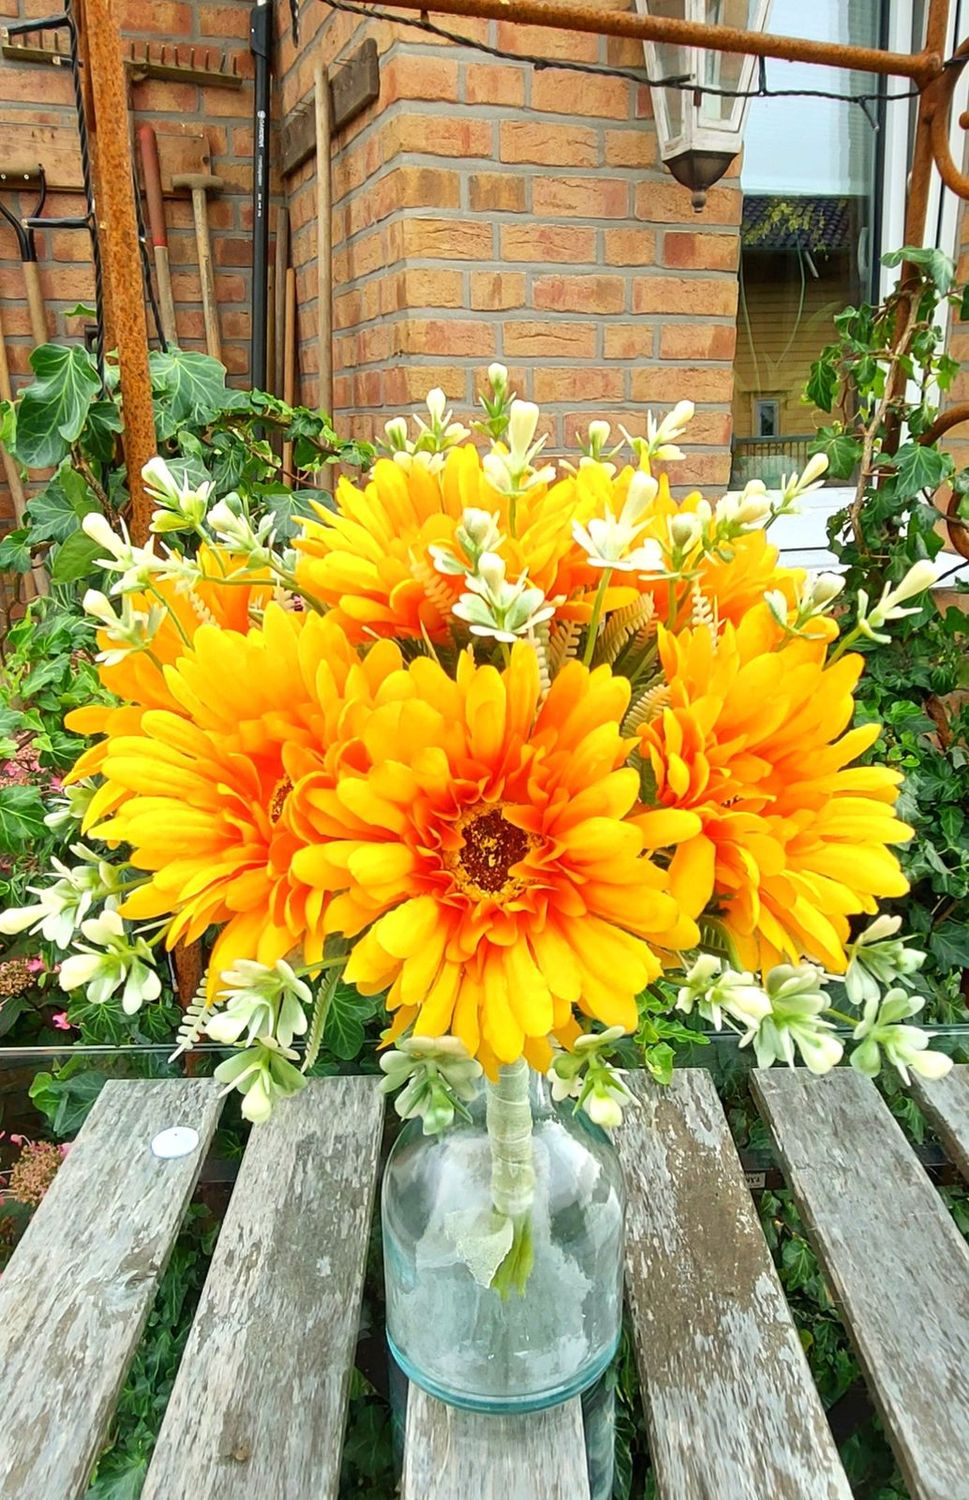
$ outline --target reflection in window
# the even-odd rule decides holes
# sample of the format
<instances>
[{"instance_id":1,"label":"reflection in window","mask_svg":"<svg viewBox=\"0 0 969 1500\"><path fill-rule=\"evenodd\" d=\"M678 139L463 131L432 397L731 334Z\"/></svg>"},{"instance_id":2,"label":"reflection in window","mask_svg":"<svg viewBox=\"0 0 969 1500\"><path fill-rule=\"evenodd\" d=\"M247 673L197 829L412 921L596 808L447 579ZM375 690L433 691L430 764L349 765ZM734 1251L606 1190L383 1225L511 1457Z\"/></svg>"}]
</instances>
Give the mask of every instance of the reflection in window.
<instances>
[{"instance_id":1,"label":"reflection in window","mask_svg":"<svg viewBox=\"0 0 969 1500\"><path fill-rule=\"evenodd\" d=\"M807 458L807 445L817 426L817 413L801 399L812 361L834 335L833 315L869 295L874 224L875 135L870 119L858 106L845 102L801 97L752 100L747 129L742 174L741 282L735 372L733 485L757 476L770 485ZM774 0L770 31L865 46L879 45L881 0L811 0ZM811 65L770 63L770 87L870 94L873 86L870 77Z\"/></svg>"}]
</instances>

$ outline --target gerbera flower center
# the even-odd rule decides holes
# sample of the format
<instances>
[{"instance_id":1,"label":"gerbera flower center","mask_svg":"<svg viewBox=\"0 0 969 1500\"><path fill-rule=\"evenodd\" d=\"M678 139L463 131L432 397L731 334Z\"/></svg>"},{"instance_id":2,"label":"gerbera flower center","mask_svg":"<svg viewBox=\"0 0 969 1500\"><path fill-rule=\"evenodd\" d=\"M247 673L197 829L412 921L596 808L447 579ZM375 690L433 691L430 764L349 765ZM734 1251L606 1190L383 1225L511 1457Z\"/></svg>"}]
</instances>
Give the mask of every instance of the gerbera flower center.
<instances>
[{"instance_id":1,"label":"gerbera flower center","mask_svg":"<svg viewBox=\"0 0 969 1500\"><path fill-rule=\"evenodd\" d=\"M519 863L537 842L534 836L507 821L501 806L474 809L463 816L457 827L463 838L463 846L448 857L448 866L458 886L474 898L508 898L524 888L524 880L511 874L512 867Z\"/></svg>"},{"instance_id":2,"label":"gerbera flower center","mask_svg":"<svg viewBox=\"0 0 969 1500\"><path fill-rule=\"evenodd\" d=\"M276 782L269 800L268 814L271 823L276 825L282 814L287 798L293 787L291 780L284 775Z\"/></svg>"}]
</instances>

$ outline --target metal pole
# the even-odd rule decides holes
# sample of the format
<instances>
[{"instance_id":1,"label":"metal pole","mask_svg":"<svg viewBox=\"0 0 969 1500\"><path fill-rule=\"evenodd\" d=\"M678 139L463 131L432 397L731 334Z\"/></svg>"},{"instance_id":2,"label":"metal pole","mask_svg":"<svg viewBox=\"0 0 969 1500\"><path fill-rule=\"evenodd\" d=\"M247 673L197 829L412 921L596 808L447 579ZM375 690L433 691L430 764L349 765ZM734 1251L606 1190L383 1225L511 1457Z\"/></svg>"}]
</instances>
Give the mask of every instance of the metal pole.
<instances>
[{"instance_id":1,"label":"metal pole","mask_svg":"<svg viewBox=\"0 0 969 1500\"><path fill-rule=\"evenodd\" d=\"M911 79L923 86L942 71L942 52L928 46L921 52L913 54L765 34L731 27L606 10L584 5L552 3L548 0L439 0L434 0L433 13L505 21L548 28L701 47L722 52L811 63ZM388 7L414 11L413 0L381 0Z\"/></svg>"},{"instance_id":2,"label":"metal pole","mask_svg":"<svg viewBox=\"0 0 969 1500\"><path fill-rule=\"evenodd\" d=\"M132 538L140 544L147 541L151 512L141 477L142 468L156 452L156 442L148 359L148 342L128 120L126 75L114 0L85 0L82 34L97 146L95 158L95 201L97 225L109 292L119 359L126 464L131 505L130 520Z\"/></svg>"},{"instance_id":3,"label":"metal pole","mask_svg":"<svg viewBox=\"0 0 969 1500\"><path fill-rule=\"evenodd\" d=\"M254 389L265 389L267 377L268 270L269 238L269 137L273 15L273 0L257 0L250 14L250 45L254 59L253 194L253 258L251 352L251 382Z\"/></svg>"}]
</instances>

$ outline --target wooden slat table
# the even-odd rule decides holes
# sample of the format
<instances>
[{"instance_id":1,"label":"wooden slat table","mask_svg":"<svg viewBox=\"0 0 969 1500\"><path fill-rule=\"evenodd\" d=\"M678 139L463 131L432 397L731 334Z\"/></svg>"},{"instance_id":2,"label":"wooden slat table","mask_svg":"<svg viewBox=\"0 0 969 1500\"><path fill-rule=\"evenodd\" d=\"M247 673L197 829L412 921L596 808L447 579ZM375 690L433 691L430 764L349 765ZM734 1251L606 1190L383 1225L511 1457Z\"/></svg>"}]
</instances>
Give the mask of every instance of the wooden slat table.
<instances>
[{"instance_id":1,"label":"wooden slat table","mask_svg":"<svg viewBox=\"0 0 969 1500\"><path fill-rule=\"evenodd\" d=\"M335 1500L378 1159L383 1104L371 1078L317 1080L249 1140L145 1484L146 1500ZM627 1287L660 1500L848 1500L850 1493L709 1075L687 1069L665 1090L637 1077L640 1104L619 1135L628 1191ZM80 1500L221 1110L210 1081L108 1083L0 1282L0 1500ZM969 1251L870 1081L846 1069L820 1080L782 1070L754 1074L754 1089L850 1332L914 1500L969 1500ZM450 1409L410 1388L401 1500L589 1500L580 1403L524 1418L481 1417ZM969 1171L969 1068L918 1092L959 1168ZM192 1155L162 1162L149 1149L158 1129L191 1123L202 1137Z\"/></svg>"},{"instance_id":2,"label":"wooden slat table","mask_svg":"<svg viewBox=\"0 0 969 1500\"><path fill-rule=\"evenodd\" d=\"M817 1080L799 1069L755 1073L753 1086L791 1186L837 1300L913 1500L969 1500L969 1248L869 1079L846 1067Z\"/></svg>"}]
</instances>

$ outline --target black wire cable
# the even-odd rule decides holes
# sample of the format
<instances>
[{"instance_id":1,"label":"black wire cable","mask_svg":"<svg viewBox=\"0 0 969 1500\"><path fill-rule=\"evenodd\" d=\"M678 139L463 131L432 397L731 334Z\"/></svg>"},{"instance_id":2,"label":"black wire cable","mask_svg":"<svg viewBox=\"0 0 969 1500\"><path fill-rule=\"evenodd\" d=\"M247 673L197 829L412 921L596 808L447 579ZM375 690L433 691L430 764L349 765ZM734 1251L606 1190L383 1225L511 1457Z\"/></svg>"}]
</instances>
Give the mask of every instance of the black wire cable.
<instances>
[{"instance_id":1,"label":"black wire cable","mask_svg":"<svg viewBox=\"0 0 969 1500\"><path fill-rule=\"evenodd\" d=\"M104 389L106 387L105 358L105 320L103 264L96 216L90 148L81 76L77 29L72 7L72 0L65 0L65 19L69 42L70 68L72 76L85 198L88 215L95 283L96 333L95 350L98 372Z\"/></svg>"}]
</instances>

